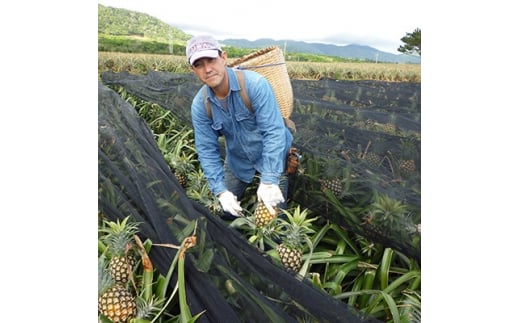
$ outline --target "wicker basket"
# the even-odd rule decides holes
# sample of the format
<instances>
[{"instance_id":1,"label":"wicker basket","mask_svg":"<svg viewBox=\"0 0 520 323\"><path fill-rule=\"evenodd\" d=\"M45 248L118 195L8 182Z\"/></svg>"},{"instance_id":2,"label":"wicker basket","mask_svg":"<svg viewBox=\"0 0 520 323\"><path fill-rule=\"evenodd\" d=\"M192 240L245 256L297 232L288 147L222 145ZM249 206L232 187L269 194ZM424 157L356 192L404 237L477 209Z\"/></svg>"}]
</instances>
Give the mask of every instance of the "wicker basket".
<instances>
[{"instance_id":1,"label":"wicker basket","mask_svg":"<svg viewBox=\"0 0 520 323\"><path fill-rule=\"evenodd\" d=\"M270 46L247 55L232 61L228 66L239 69L248 69L253 70L264 76L270 83L273 89L283 117L288 127L295 130L294 123L289 119L293 110L293 93L282 50L276 46Z\"/></svg>"}]
</instances>

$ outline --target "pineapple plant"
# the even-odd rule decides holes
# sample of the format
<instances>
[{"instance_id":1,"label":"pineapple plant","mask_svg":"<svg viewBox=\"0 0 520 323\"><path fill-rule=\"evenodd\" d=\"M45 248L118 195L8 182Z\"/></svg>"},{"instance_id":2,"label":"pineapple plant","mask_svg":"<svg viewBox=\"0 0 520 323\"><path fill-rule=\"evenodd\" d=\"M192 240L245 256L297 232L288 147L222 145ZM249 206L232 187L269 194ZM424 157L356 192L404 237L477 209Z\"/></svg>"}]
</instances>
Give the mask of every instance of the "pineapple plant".
<instances>
[{"instance_id":1,"label":"pineapple plant","mask_svg":"<svg viewBox=\"0 0 520 323\"><path fill-rule=\"evenodd\" d=\"M177 180L182 187L185 188L188 186L188 182L189 174L195 171L195 167L190 156L188 156L183 152L179 155L171 154L169 157L169 164L171 167Z\"/></svg>"},{"instance_id":2,"label":"pineapple plant","mask_svg":"<svg viewBox=\"0 0 520 323\"><path fill-rule=\"evenodd\" d=\"M123 284L127 283L133 271L136 261L133 253L134 246L133 242L134 236L138 231L138 223L128 223L129 217L127 217L120 222L118 219L116 222L110 221L104 221L105 226L99 230L104 234L101 238L106 244L111 256L109 264L109 270L113 280L117 283Z\"/></svg>"},{"instance_id":3,"label":"pineapple plant","mask_svg":"<svg viewBox=\"0 0 520 323\"><path fill-rule=\"evenodd\" d=\"M186 195L191 199L199 202L203 205L213 213L217 215L223 214L223 210L221 206L220 202L217 197L213 194L209 188L209 184L202 170L200 168L188 174L188 184L186 188Z\"/></svg>"},{"instance_id":4,"label":"pineapple plant","mask_svg":"<svg viewBox=\"0 0 520 323\"><path fill-rule=\"evenodd\" d=\"M307 236L307 234L315 232L310 225L318 218L307 218L308 213L308 209L300 210L299 204L292 213L287 210L282 209L282 212L287 216L287 220L280 218L282 229L280 233L281 239L282 242L277 246L277 252L282 264L287 271L297 272L302 268L302 259L304 247L306 242L312 245Z\"/></svg>"},{"instance_id":5,"label":"pineapple plant","mask_svg":"<svg viewBox=\"0 0 520 323\"><path fill-rule=\"evenodd\" d=\"M180 185L184 188L186 188L188 184L188 177L190 173L195 171L194 159L195 153L193 145L194 140L193 137L193 130L186 127L170 137L165 134L159 134L157 137L157 143L159 148L165 159Z\"/></svg>"},{"instance_id":6,"label":"pineapple plant","mask_svg":"<svg viewBox=\"0 0 520 323\"><path fill-rule=\"evenodd\" d=\"M125 288L124 284L119 282L115 282L109 270L105 255L101 255L98 259L98 312L113 322L127 322L131 319L136 317L137 313L137 304L134 296L130 291Z\"/></svg>"},{"instance_id":7,"label":"pineapple plant","mask_svg":"<svg viewBox=\"0 0 520 323\"><path fill-rule=\"evenodd\" d=\"M325 167L323 171L323 177L319 179L320 186L320 190L324 192L329 189L333 195L338 198L342 198L346 196L351 188L352 182L354 178L350 168L345 164L338 159L327 160Z\"/></svg>"},{"instance_id":8,"label":"pineapple plant","mask_svg":"<svg viewBox=\"0 0 520 323\"><path fill-rule=\"evenodd\" d=\"M262 201L259 201L256 206L253 214L256 227L261 228L265 226L270 222L277 217L278 213L279 212L277 207L274 207L275 213L276 214L271 214L265 205Z\"/></svg>"},{"instance_id":9,"label":"pineapple plant","mask_svg":"<svg viewBox=\"0 0 520 323\"><path fill-rule=\"evenodd\" d=\"M375 194L369 213L369 218L372 220L366 222L365 230L368 230L372 233L381 237L390 237L392 232L399 232L405 227L407 210L406 205L401 202L386 195Z\"/></svg>"},{"instance_id":10,"label":"pineapple plant","mask_svg":"<svg viewBox=\"0 0 520 323\"><path fill-rule=\"evenodd\" d=\"M379 242L386 238L391 238L391 231L386 227L382 224L382 219L379 218L377 212L370 210L362 218L361 224L364 230L364 235L359 237L363 240L363 238L367 238L370 242L362 243L367 245L363 249L364 252L370 252L374 246L372 242L375 241Z\"/></svg>"},{"instance_id":11,"label":"pineapple plant","mask_svg":"<svg viewBox=\"0 0 520 323\"><path fill-rule=\"evenodd\" d=\"M127 270L114 271L115 265L122 262L123 256L119 256L115 263L112 259L116 256L112 254L114 236L109 236L125 231L121 236L129 236L131 232L135 232L137 228L135 224L125 224L129 218L125 218L122 222L101 222L104 226L99 229L99 233L105 233L98 238L98 322L151 322L147 319L154 317L154 321L161 316L170 314L163 314L166 295L160 284L155 284L165 277L161 275L155 278L153 265L147 254L152 243L148 239L144 244L136 234L126 240L126 250L133 250L142 257L141 266L137 266L134 270L136 283L128 271L126 261L121 267L127 267ZM121 273L129 273L125 278L121 279ZM133 242L129 241L133 238Z\"/></svg>"},{"instance_id":12,"label":"pineapple plant","mask_svg":"<svg viewBox=\"0 0 520 323\"><path fill-rule=\"evenodd\" d=\"M361 159L365 160L366 163L371 167L377 167L381 166L385 149L386 144L380 136L376 136L373 140L369 140L366 147L364 151L361 155ZM369 152L370 145L372 147Z\"/></svg>"}]
</instances>

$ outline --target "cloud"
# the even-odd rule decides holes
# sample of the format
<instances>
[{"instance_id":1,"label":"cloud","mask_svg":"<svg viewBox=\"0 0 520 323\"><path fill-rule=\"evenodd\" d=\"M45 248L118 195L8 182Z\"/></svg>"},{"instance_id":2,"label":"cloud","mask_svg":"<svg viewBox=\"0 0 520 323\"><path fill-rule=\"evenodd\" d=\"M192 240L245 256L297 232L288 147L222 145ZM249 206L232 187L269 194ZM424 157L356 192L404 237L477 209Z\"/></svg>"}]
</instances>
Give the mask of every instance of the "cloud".
<instances>
[{"instance_id":1,"label":"cloud","mask_svg":"<svg viewBox=\"0 0 520 323\"><path fill-rule=\"evenodd\" d=\"M178 11L175 3L155 0L142 1L128 0L98 0L101 4L146 13L182 30L189 34L213 34L217 39L238 38L253 40L264 38L279 40L289 39L298 41L330 43L340 45L355 44L368 46L384 51L396 54L398 47L403 43L399 40L407 33L418 27L419 7L415 1L409 0L380 1L372 0L353 2L346 2L339 0L322 0L310 4L306 3L275 0L265 0L260 3L251 4L240 0L228 0L225 4L213 1L199 0L196 7Z\"/></svg>"}]
</instances>

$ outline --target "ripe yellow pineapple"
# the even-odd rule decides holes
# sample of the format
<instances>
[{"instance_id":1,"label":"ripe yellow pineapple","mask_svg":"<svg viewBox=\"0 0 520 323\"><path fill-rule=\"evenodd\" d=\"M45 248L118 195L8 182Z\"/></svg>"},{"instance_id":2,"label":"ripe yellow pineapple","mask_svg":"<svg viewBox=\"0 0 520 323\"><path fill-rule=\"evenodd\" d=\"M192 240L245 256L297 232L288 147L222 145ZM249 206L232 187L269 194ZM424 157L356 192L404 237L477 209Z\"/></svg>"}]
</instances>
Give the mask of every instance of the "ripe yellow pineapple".
<instances>
[{"instance_id":1,"label":"ripe yellow pineapple","mask_svg":"<svg viewBox=\"0 0 520 323\"><path fill-rule=\"evenodd\" d=\"M117 283L106 290L98 299L98 311L113 322L128 322L132 318L136 317L137 311L137 307L135 299L131 292L126 289L122 284Z\"/></svg>"},{"instance_id":2,"label":"ripe yellow pineapple","mask_svg":"<svg viewBox=\"0 0 520 323\"><path fill-rule=\"evenodd\" d=\"M128 322L129 319L136 317L137 311L137 305L134 297L131 292L126 289L123 284L114 282L114 280L111 276L107 267L105 255L101 255L98 259L98 312L114 322Z\"/></svg>"},{"instance_id":3,"label":"ripe yellow pineapple","mask_svg":"<svg viewBox=\"0 0 520 323\"><path fill-rule=\"evenodd\" d=\"M136 262L134 257L132 254L134 246L133 241L134 234L138 232L138 223L127 223L130 217L126 217L123 221L111 222L113 221L104 221L105 226L99 230L106 234L101 238L106 244L111 256L109 266L110 273L114 281L117 283L125 284L128 280L133 271L134 266Z\"/></svg>"},{"instance_id":4,"label":"ripe yellow pineapple","mask_svg":"<svg viewBox=\"0 0 520 323\"><path fill-rule=\"evenodd\" d=\"M278 255L279 253L281 263L283 264L285 268L291 271L298 272L302 265L302 252L301 247L296 246L292 246L283 243L278 245L277 249Z\"/></svg>"},{"instance_id":5,"label":"ripe yellow pineapple","mask_svg":"<svg viewBox=\"0 0 520 323\"><path fill-rule=\"evenodd\" d=\"M309 233L313 233L314 231L311 227L312 222L318 218L307 219L308 209L300 211L300 206L297 206L292 213L287 210L281 210L287 216L287 220L281 218L282 227L283 229L281 233L282 242L278 245L277 250L281 263L287 270L297 272L301 269L304 244L308 241L312 246L307 235Z\"/></svg>"},{"instance_id":6,"label":"ripe yellow pineapple","mask_svg":"<svg viewBox=\"0 0 520 323\"><path fill-rule=\"evenodd\" d=\"M253 215L254 215L255 225L260 228L265 226L266 225L272 220L277 217L278 213L278 208L274 206L275 213L274 215L270 214L270 213L264 203L260 201L261 202L258 202Z\"/></svg>"},{"instance_id":7,"label":"ripe yellow pineapple","mask_svg":"<svg viewBox=\"0 0 520 323\"><path fill-rule=\"evenodd\" d=\"M124 255L122 256L112 256L110 263L110 273L115 281L123 284L127 282L129 277L133 271L133 269L136 263L135 257L132 255Z\"/></svg>"}]
</instances>

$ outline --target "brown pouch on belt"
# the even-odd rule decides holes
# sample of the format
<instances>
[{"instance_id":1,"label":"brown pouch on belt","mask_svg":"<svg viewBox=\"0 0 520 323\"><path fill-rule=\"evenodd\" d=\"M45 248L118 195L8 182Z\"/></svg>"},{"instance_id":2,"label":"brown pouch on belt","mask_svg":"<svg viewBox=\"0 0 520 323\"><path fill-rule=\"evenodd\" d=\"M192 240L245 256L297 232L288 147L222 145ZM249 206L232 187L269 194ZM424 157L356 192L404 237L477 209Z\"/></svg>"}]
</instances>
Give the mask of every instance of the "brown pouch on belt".
<instances>
[{"instance_id":1,"label":"brown pouch on belt","mask_svg":"<svg viewBox=\"0 0 520 323\"><path fill-rule=\"evenodd\" d=\"M297 172L300 162L301 155L298 152L296 148L292 147L291 147L289 151L287 156L286 167L286 173L289 174L293 174Z\"/></svg>"}]
</instances>

